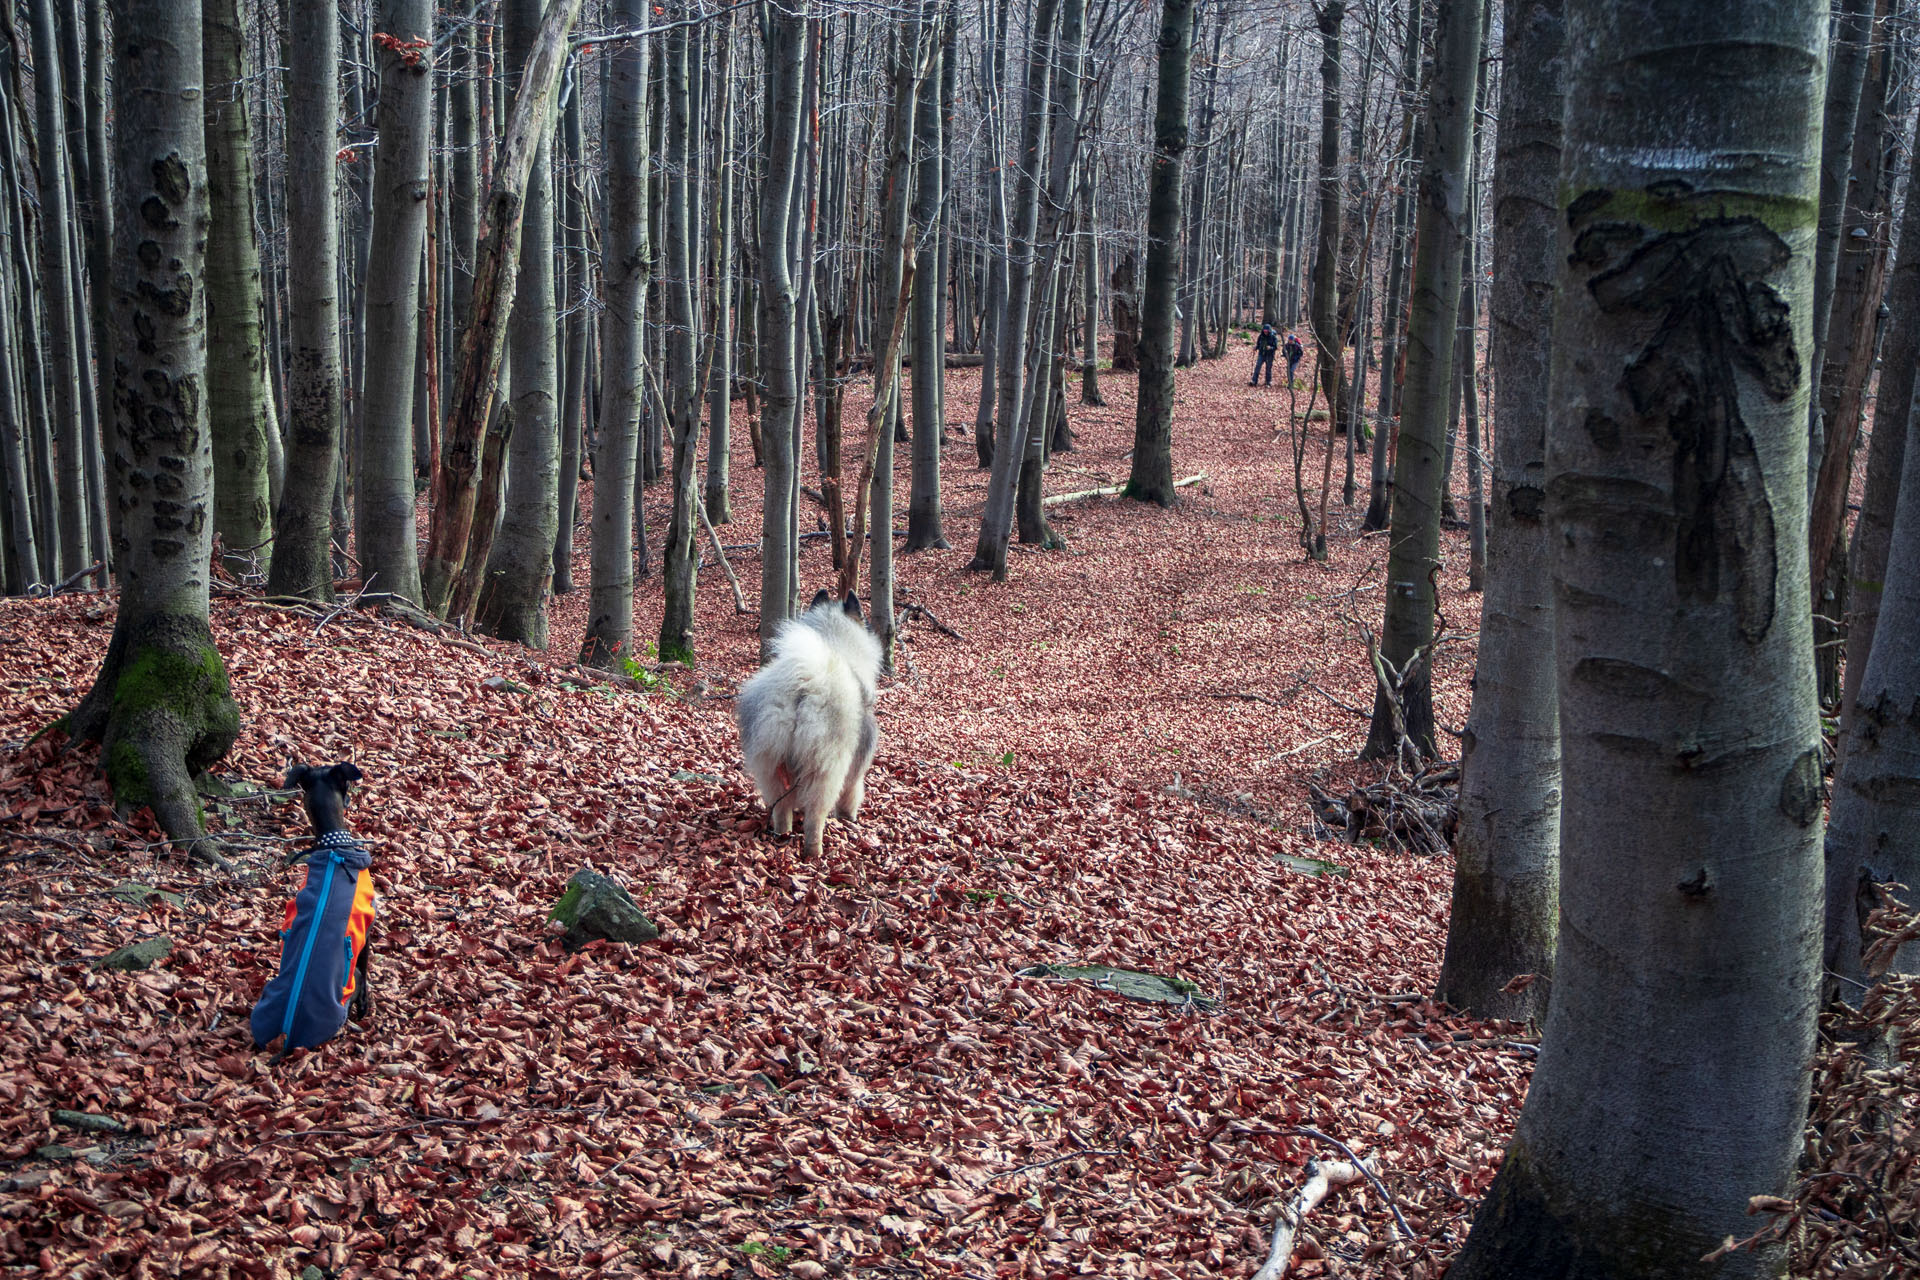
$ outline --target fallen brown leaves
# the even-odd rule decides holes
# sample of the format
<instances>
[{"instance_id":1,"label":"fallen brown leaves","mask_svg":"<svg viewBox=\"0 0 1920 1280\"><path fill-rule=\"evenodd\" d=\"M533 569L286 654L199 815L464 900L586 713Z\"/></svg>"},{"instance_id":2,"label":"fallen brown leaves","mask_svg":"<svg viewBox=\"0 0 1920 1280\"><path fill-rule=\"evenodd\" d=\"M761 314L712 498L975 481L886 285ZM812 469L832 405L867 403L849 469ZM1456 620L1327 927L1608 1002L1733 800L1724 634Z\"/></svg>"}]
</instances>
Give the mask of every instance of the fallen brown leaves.
<instances>
[{"instance_id":1,"label":"fallen brown leaves","mask_svg":"<svg viewBox=\"0 0 1920 1280\"><path fill-rule=\"evenodd\" d=\"M1530 1067L1510 1028L1469 1022L1425 1000L1441 955L1450 863L1308 841L1303 777L1350 754L1365 726L1333 703L1365 701L1366 672L1330 605L1379 548L1344 537L1330 567L1303 565L1286 529L1270 398L1217 364L1183 374L1179 463L1212 478L1172 513L1101 499L1054 509L1071 552L1017 554L1005 589L960 572L964 551L901 558L905 586L966 642L910 624L860 825L831 827L820 864L770 836L737 761L725 697L753 663L752 630L714 574L701 587L702 667L651 698L569 671L583 600L560 603L552 655L459 644L355 611L328 622L237 598L216 602L214 624L246 722L225 772L275 780L287 759L354 759L368 773L349 820L374 849L383 901L375 935L376 1018L271 1073L249 1045L245 1016L276 959L272 930L291 882L274 853L306 833L296 805L244 798L209 808L245 871L227 879L162 858L150 825L114 819L91 750L22 742L74 703L105 651L112 604L85 598L1 603L0 834L11 891L1 903L0 1262L48 1275L344 1275L1249 1276L1264 1259L1274 1216L1325 1146L1288 1130L1311 1126L1343 1140L1379 1172L1414 1240L1370 1185L1347 1187L1305 1227L1294 1275L1436 1276L1497 1164ZM586 862L623 881L664 931L655 945L563 951L545 921L568 876ZM1061 491L1124 477L1131 386L1109 379L1110 408L1075 412L1081 448L1058 461ZM1086 984L1016 978L1038 963L1123 965L1190 982L1218 1006L1145 1004ZM962 442L949 452L949 538L967 540L984 486ZM160 965L131 975L92 967L113 948L161 931L176 945ZM1437 672L1442 721L1463 718L1465 654ZM78 1132L55 1122L56 1108L114 1117L126 1133ZM757 528L754 474L743 457L735 521ZM1344 874L1307 875L1281 857L1333 857ZM809 583L828 577L818 539L805 554ZM180 897L116 897L131 880Z\"/></svg>"}]
</instances>

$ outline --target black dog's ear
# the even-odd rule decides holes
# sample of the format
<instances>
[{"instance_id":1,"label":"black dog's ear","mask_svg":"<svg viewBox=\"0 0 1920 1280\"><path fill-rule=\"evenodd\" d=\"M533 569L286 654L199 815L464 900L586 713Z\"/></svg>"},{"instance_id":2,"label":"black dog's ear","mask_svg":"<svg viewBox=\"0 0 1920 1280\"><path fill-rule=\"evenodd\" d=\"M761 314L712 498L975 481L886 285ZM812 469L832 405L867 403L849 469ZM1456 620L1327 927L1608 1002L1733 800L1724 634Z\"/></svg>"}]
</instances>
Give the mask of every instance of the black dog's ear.
<instances>
[{"instance_id":1,"label":"black dog's ear","mask_svg":"<svg viewBox=\"0 0 1920 1280\"><path fill-rule=\"evenodd\" d=\"M864 616L859 598L856 593L849 592L842 604L843 611L854 620L864 625Z\"/></svg>"},{"instance_id":2,"label":"black dog's ear","mask_svg":"<svg viewBox=\"0 0 1920 1280\"><path fill-rule=\"evenodd\" d=\"M360 781L364 775L355 765L350 762L343 761L331 767L328 771L328 775L331 781L343 791L350 783Z\"/></svg>"},{"instance_id":3,"label":"black dog's ear","mask_svg":"<svg viewBox=\"0 0 1920 1280\"><path fill-rule=\"evenodd\" d=\"M829 592L825 590L821 590L816 593L808 609L816 609L831 602L831 596Z\"/></svg>"},{"instance_id":4,"label":"black dog's ear","mask_svg":"<svg viewBox=\"0 0 1920 1280\"><path fill-rule=\"evenodd\" d=\"M308 786L315 771L303 764L290 761L287 766L282 785L283 789L304 789Z\"/></svg>"}]
</instances>

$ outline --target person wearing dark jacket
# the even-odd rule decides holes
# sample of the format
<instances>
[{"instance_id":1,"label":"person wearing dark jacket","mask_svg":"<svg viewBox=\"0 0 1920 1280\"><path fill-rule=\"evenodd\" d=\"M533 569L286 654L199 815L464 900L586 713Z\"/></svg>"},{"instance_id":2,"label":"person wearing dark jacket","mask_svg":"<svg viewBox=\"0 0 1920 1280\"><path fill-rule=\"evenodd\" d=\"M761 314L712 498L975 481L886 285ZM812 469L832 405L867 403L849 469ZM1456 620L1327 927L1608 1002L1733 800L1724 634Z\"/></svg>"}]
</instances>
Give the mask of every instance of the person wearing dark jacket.
<instances>
[{"instance_id":1,"label":"person wearing dark jacket","mask_svg":"<svg viewBox=\"0 0 1920 1280\"><path fill-rule=\"evenodd\" d=\"M1298 337L1290 331L1286 336L1283 348L1287 365L1289 386L1293 382L1296 369L1304 354L1304 348Z\"/></svg>"},{"instance_id":2,"label":"person wearing dark jacket","mask_svg":"<svg viewBox=\"0 0 1920 1280\"><path fill-rule=\"evenodd\" d=\"M1256 385L1260 383L1262 370L1265 370L1267 385L1271 385L1274 359L1279 343L1279 337L1272 324L1263 324L1256 339L1255 348L1256 361L1249 385Z\"/></svg>"}]
</instances>

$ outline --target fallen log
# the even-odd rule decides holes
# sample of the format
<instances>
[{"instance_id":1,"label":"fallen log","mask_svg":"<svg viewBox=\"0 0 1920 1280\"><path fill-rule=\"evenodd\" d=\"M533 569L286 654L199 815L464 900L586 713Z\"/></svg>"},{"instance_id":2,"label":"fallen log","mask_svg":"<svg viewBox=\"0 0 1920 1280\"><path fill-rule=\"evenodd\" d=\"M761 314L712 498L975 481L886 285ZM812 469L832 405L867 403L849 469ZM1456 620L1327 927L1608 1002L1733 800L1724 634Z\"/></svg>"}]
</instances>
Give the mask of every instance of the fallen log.
<instances>
[{"instance_id":1,"label":"fallen log","mask_svg":"<svg viewBox=\"0 0 1920 1280\"><path fill-rule=\"evenodd\" d=\"M1117 495L1125 491L1126 484L1118 484L1044 497L1041 505L1046 506L1093 497ZM1175 482L1174 488L1186 487L1204 482L1208 478L1206 473L1202 472Z\"/></svg>"}]
</instances>

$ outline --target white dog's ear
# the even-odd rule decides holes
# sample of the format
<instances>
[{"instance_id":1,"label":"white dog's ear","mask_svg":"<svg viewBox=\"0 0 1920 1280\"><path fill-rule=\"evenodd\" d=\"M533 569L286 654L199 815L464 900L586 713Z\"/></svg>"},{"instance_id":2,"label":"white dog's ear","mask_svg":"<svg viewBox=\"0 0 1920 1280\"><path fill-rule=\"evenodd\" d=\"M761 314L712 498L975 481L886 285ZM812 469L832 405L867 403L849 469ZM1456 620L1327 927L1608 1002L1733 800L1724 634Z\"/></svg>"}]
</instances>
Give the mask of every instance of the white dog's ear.
<instances>
[{"instance_id":1,"label":"white dog's ear","mask_svg":"<svg viewBox=\"0 0 1920 1280\"><path fill-rule=\"evenodd\" d=\"M864 616L859 598L856 593L849 592L842 604L843 611L854 620L864 625Z\"/></svg>"},{"instance_id":2,"label":"white dog's ear","mask_svg":"<svg viewBox=\"0 0 1920 1280\"><path fill-rule=\"evenodd\" d=\"M823 589L817 592L808 609L816 609L825 604L830 604L832 598L829 592Z\"/></svg>"}]
</instances>

